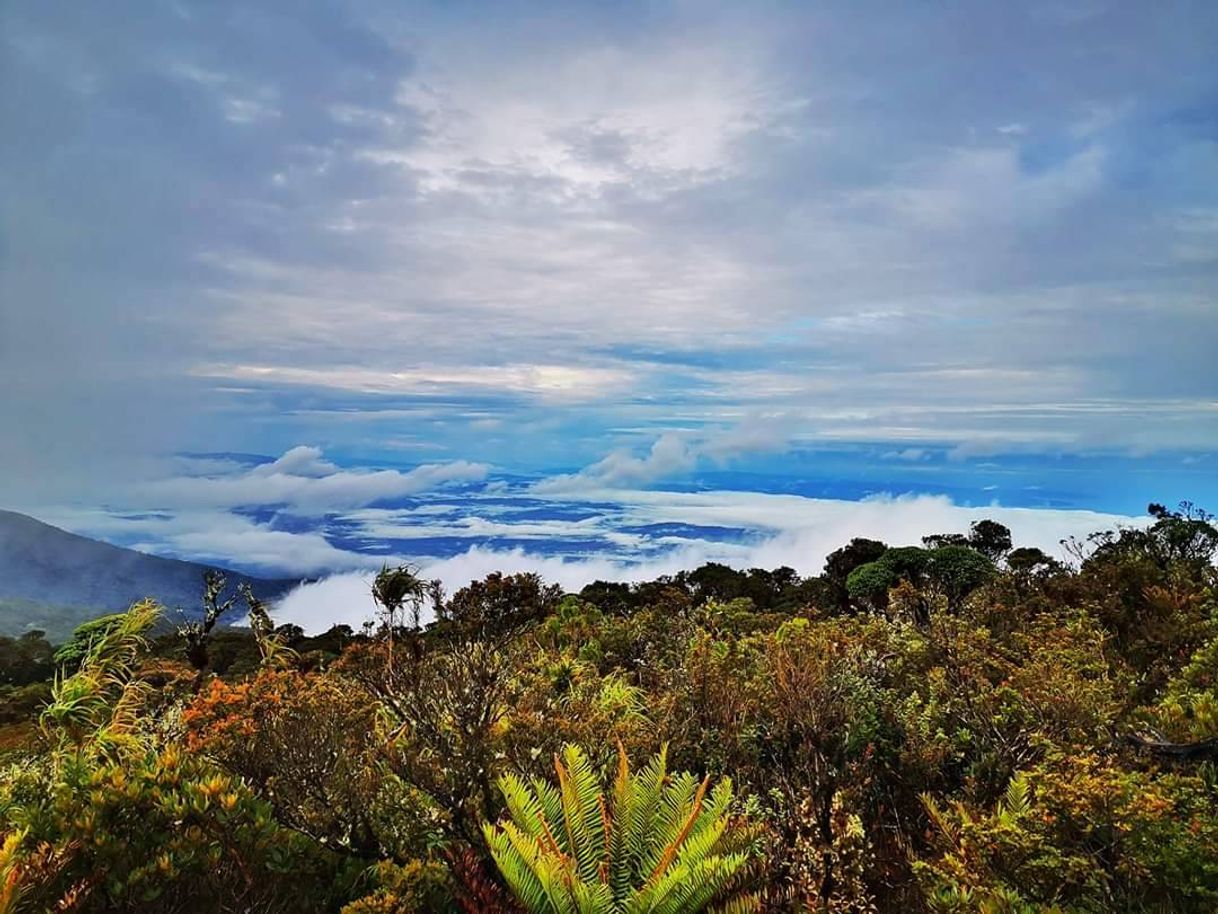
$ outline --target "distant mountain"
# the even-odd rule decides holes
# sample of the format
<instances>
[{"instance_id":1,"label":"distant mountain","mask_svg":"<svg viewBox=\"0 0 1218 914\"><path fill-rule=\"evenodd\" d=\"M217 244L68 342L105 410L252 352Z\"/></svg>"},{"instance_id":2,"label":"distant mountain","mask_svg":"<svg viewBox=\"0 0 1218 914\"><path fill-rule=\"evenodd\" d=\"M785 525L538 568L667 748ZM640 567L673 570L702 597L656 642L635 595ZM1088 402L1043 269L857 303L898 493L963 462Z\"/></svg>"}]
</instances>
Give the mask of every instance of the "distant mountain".
<instances>
[{"instance_id":1,"label":"distant mountain","mask_svg":"<svg viewBox=\"0 0 1218 914\"><path fill-rule=\"evenodd\" d=\"M200 610L203 574L210 566L154 556L69 533L23 514L0 510L0 634L15 635L34 629L43 629L52 641L62 640L81 622L102 614L121 610L138 600L151 596L171 610L180 608L192 614ZM247 581L259 597L270 601L299 583L294 580L267 580L227 571L230 586Z\"/></svg>"}]
</instances>

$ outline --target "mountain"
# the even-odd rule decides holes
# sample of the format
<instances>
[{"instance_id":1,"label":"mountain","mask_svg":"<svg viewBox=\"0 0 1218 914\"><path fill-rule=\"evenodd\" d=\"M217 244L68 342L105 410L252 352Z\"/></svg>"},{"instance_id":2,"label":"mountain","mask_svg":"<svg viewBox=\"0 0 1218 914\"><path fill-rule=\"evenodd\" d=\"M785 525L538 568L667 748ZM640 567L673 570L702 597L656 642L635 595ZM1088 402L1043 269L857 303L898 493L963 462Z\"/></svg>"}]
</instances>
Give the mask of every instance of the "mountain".
<instances>
[{"instance_id":1,"label":"mountain","mask_svg":"<svg viewBox=\"0 0 1218 914\"><path fill-rule=\"evenodd\" d=\"M53 642L64 639L79 623L102 614L125 609L133 602L150 596L171 610L180 608L193 613L200 607L203 574L211 566L154 556L79 536L18 513L0 510L0 634L15 635L34 629L43 629ZM296 585L299 581L262 579L227 571L230 587L247 581L259 597L271 601Z\"/></svg>"}]
</instances>

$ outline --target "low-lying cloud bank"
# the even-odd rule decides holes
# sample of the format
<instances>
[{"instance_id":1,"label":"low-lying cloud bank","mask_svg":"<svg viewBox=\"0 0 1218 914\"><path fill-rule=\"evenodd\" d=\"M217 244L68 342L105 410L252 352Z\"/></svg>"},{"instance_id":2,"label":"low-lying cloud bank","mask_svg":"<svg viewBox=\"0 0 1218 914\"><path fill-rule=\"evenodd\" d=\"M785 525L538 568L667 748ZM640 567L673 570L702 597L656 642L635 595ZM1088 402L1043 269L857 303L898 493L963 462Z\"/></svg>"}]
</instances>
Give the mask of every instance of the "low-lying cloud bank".
<instances>
[{"instance_id":1,"label":"low-lying cloud bank","mask_svg":"<svg viewBox=\"0 0 1218 914\"><path fill-rule=\"evenodd\" d=\"M820 572L826 555L858 535L876 538L894 545L917 544L926 533L965 531L971 522L988 516L1010 527L1017 544L1040 547L1051 554L1061 555L1060 540L1116 526L1140 523L1140 519L1091 511L959 506L944 496L910 496L873 498L860 501L832 500L746 492L685 493L617 490L612 493L624 516L635 522L667 522L738 527L765 533L758 543L743 543L667 538L668 549L658 556L639 561L610 556L566 558L519 549L498 549L475 546L454 557L419 561L424 576L441 580L447 594L493 571L514 572L533 571L571 591L595 580L638 581L716 561L740 568L790 566L806 576ZM281 621L291 621L310 631L319 631L339 622L358 626L375 614L369 591L373 572L348 572L299 587L284 598L276 612ZM585 491L578 497L594 503L608 497L604 491Z\"/></svg>"},{"instance_id":2,"label":"low-lying cloud bank","mask_svg":"<svg viewBox=\"0 0 1218 914\"><path fill-rule=\"evenodd\" d=\"M450 593L493 571L533 571L571 591L595 580L639 581L717 561L737 568L790 566L805 576L820 573L826 555L858 535L898 545L915 544L930 533L965 532L971 522L988 516L1010 527L1016 542L1059 555L1061 539L1141 521L1126 516L1079 510L961 506L942 495L875 496L856 501L727 489L689 492L645 488L699 464L776 446L781 438L773 426L753 425L700 436L662 436L643 457L616 451L578 473L528 480L488 477L487 466L463 461L422 465L408 470L344 468L326 459L319 447L301 446L254 466L222 457L193 461L186 473L151 482L131 495L127 509L43 511L43 518L65 528L146 551L274 576L322 578L294 589L278 606L277 617L316 632L339 622L358 626L375 615L370 595L371 576L383 565L412 561Z\"/></svg>"},{"instance_id":3,"label":"low-lying cloud bank","mask_svg":"<svg viewBox=\"0 0 1218 914\"><path fill-rule=\"evenodd\" d=\"M482 481L490 468L486 465L462 460L436 464L425 464L404 472L391 469L370 470L341 468L325 459L320 447L296 446L272 462L225 473L177 477L153 482L141 488L140 496L147 503L158 506L169 504L178 507L215 508L279 505L310 512L354 508L382 500L421 493L451 483Z\"/></svg>"}]
</instances>

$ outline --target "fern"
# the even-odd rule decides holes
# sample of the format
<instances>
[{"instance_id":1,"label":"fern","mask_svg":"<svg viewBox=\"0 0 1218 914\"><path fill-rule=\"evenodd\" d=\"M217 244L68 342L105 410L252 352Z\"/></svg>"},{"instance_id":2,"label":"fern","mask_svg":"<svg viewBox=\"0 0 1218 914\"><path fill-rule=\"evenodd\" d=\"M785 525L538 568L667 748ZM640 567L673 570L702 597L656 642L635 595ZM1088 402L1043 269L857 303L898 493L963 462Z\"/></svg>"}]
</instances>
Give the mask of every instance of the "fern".
<instances>
[{"instance_id":1,"label":"fern","mask_svg":"<svg viewBox=\"0 0 1218 914\"><path fill-rule=\"evenodd\" d=\"M1021 772L1011 778L1006 790L1003 805L1003 812L1007 815L1013 817L1023 816L1029 811L1031 804L1029 785L1026 775Z\"/></svg>"},{"instance_id":2,"label":"fern","mask_svg":"<svg viewBox=\"0 0 1218 914\"><path fill-rule=\"evenodd\" d=\"M508 820L484 828L491 855L513 894L530 914L696 914L712 909L720 914L747 914L760 910L757 897L729 892L729 884L750 859L747 852L730 850L724 841L732 799L731 781L724 779L711 790L709 778L700 782L690 774L668 775L664 750L637 774L631 772L624 750L619 745L619 760L613 784L605 791L584 752L576 746L567 746L555 761L557 787L539 779L529 784L511 773L499 781L508 809Z\"/></svg>"}]
</instances>

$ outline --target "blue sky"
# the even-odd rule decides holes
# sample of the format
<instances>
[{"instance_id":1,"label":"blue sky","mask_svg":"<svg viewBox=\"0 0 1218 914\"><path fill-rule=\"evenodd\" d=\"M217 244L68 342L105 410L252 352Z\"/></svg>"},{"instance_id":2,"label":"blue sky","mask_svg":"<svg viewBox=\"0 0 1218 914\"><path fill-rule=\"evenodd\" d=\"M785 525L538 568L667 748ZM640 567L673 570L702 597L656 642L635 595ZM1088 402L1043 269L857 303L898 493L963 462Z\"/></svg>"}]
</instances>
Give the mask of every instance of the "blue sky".
<instances>
[{"instance_id":1,"label":"blue sky","mask_svg":"<svg viewBox=\"0 0 1218 914\"><path fill-rule=\"evenodd\" d=\"M596 491L606 528L683 522L672 505L625 517L644 493L746 493L829 501L909 495L956 504L1137 514L1150 499L1218 504L1218 7L1211 3L1060 2L883 4L204 2L77 3L11 1L0 9L0 419L0 503L149 549L263 567L343 567L358 550L413 555L404 539L352 540L352 511L427 509L454 499L460 517L487 520L487 489L513 499ZM303 447L315 449L309 479L428 471L369 500L363 489L323 506L234 494L191 503L199 479L241 478ZM514 548L524 540L499 526L451 547ZM196 531L192 539L130 519L154 511ZM237 545L249 533L277 547L254 563ZM771 534L736 517L723 520L747 539Z\"/></svg>"}]
</instances>

